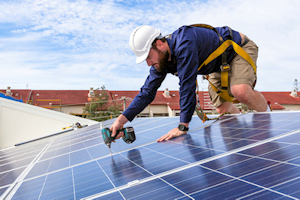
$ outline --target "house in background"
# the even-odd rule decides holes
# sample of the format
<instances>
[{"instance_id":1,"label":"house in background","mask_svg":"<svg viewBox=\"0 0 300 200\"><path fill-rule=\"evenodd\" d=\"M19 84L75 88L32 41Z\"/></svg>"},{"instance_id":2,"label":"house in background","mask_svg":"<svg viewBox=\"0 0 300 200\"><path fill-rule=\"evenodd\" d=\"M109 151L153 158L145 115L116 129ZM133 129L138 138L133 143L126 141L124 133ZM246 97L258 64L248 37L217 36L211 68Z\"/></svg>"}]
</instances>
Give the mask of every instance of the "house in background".
<instances>
[{"instance_id":1,"label":"house in background","mask_svg":"<svg viewBox=\"0 0 300 200\"><path fill-rule=\"evenodd\" d=\"M92 87L90 90L13 90L9 86L6 90L4 89L0 90L0 92L16 99L20 99L25 103L41 107L77 116L84 116L88 114L83 112L83 108L88 104L91 103L91 96L94 91ZM178 116L180 112L179 100L180 98L179 91L170 91L166 89L163 91L158 91L153 102L144 109L139 115L141 117L172 116ZM271 106L273 110L281 110L285 111L296 110L300 110L300 98L297 92L262 92L266 99L266 100L271 102ZM108 101L112 104L117 104L121 106L121 110L125 110L139 92L140 91L115 91L105 90L109 96ZM209 95L207 91L201 91L198 95L202 109L207 113L216 113L214 107L211 102Z\"/></svg>"},{"instance_id":2,"label":"house in background","mask_svg":"<svg viewBox=\"0 0 300 200\"><path fill-rule=\"evenodd\" d=\"M267 100L267 101L271 101L271 105L274 110L285 110L287 111L300 110L300 96L297 91L293 91L291 92L262 92L262 93Z\"/></svg>"}]
</instances>

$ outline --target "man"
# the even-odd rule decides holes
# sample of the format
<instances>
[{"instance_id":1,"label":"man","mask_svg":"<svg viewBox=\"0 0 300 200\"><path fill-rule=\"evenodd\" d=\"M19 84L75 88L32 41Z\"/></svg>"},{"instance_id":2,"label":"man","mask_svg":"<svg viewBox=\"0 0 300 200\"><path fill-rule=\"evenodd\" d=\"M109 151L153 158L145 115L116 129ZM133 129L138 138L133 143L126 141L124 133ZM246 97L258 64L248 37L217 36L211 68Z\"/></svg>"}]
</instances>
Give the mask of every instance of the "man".
<instances>
[{"instance_id":1,"label":"man","mask_svg":"<svg viewBox=\"0 0 300 200\"><path fill-rule=\"evenodd\" d=\"M116 120L111 127L112 136L128 121L132 121L137 114L141 112L144 108L154 100L157 91L167 74L171 73L179 76L180 94L180 107L181 109L179 125L157 140L162 141L185 134L188 130L189 123L195 109L196 101L195 93L196 85L196 79L198 74L205 75L211 74L209 80L216 88L221 88L221 72L222 56L218 57L203 67L198 71L199 66L206 60L206 58L220 46L220 40L226 40L231 39L245 50L256 64L258 53L258 48L254 42L250 40L243 34L233 30L228 27L222 27L211 29L203 27L187 26L182 26L177 30L168 38L162 37L159 30L147 25L143 25L136 28L132 33L130 37L130 48L137 57L135 62L140 63L145 60L150 67L150 73L140 91L129 106ZM268 106L266 101L262 94L253 89L256 81L256 75L252 66L240 56L236 54L231 46L226 51L227 61L230 65L230 70L228 73L228 94L234 97L242 103L259 112L268 111ZM209 91L212 102L216 108L217 112L221 114L226 112L233 113L239 113L239 111L232 102L229 102L222 98L209 85ZM123 137L120 133L117 138Z\"/></svg>"}]
</instances>

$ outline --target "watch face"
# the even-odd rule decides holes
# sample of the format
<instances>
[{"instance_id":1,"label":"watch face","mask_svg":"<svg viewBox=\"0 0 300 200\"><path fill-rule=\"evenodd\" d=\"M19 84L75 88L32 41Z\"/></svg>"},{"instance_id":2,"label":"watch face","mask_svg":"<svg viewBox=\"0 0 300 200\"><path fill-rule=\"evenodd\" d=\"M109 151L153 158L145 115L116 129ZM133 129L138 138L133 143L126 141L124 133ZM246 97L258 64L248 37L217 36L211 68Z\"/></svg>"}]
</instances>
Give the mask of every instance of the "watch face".
<instances>
[{"instance_id":1,"label":"watch face","mask_svg":"<svg viewBox=\"0 0 300 200\"><path fill-rule=\"evenodd\" d=\"M178 129L181 131L185 131L186 127L182 124L179 124Z\"/></svg>"},{"instance_id":2,"label":"watch face","mask_svg":"<svg viewBox=\"0 0 300 200\"><path fill-rule=\"evenodd\" d=\"M178 128L181 132L183 128L182 125L182 124L179 124Z\"/></svg>"}]
</instances>

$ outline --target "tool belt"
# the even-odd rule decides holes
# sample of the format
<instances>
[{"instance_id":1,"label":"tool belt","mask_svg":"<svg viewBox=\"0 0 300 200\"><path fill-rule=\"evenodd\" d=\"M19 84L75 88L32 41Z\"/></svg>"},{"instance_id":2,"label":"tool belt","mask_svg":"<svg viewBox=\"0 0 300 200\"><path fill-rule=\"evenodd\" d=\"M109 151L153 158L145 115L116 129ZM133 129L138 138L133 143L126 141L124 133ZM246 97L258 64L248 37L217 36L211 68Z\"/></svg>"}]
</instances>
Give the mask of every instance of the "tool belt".
<instances>
[{"instance_id":1,"label":"tool belt","mask_svg":"<svg viewBox=\"0 0 300 200\"><path fill-rule=\"evenodd\" d=\"M234 102L234 97L230 96L228 93L228 73L230 70L230 66L227 61L226 49L231 46L232 46L235 53L239 55L244 59L253 67L255 73L256 75L256 66L252 59L246 51L240 46L232 40L232 31L230 27L226 27L229 29L231 39L224 41L224 40L215 28L209 25L203 24L194 24L190 26L208 28L214 30L217 34L219 38L220 45L215 51L211 53L205 61L199 66L198 70L199 72L201 68L209 63L221 55L222 55L222 63L220 67L221 71L221 90L219 90L210 82L209 82L214 91L221 97L225 100L230 102ZM246 39L242 45L242 46L249 42L249 41L246 37ZM207 80L209 79L209 75L206 75Z\"/></svg>"}]
</instances>

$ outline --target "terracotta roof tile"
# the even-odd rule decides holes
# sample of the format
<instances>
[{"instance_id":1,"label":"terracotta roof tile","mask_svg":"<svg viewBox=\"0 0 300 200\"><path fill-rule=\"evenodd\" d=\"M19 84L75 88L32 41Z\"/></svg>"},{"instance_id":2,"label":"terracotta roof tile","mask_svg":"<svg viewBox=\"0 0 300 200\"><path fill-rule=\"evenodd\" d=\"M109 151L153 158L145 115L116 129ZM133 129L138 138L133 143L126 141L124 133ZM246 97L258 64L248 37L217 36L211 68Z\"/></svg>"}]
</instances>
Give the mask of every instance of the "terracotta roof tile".
<instances>
[{"instance_id":1,"label":"terracotta roof tile","mask_svg":"<svg viewBox=\"0 0 300 200\"><path fill-rule=\"evenodd\" d=\"M40 106L45 105L49 105L49 103L52 103L52 105L58 105L61 103L57 101L36 101L39 100L61 100L62 105L83 105L87 102L88 94L89 90L33 90L32 93L33 101L33 105L36 105Z\"/></svg>"},{"instance_id":2,"label":"terracotta roof tile","mask_svg":"<svg viewBox=\"0 0 300 200\"><path fill-rule=\"evenodd\" d=\"M44 105L49 105L50 102L53 105L57 105L61 103L57 101L36 101L43 99L61 100L62 105L83 105L88 102L88 96L89 90L19 90L11 89L14 98L21 99L25 102L29 99L33 99L33 104L41 106ZM271 105L274 110L280 109L284 109L283 104L291 105L300 105L300 97L296 97L290 96L291 92L262 92L267 101L271 101ZM164 96L164 91L158 91L154 100L150 105L163 105L168 104L171 109L180 110L179 102L180 100L179 91L169 91L170 96L168 97ZM133 99L140 91L113 91L105 90L108 92L109 96L110 103L118 104L123 106L123 102L122 98L126 96L126 107L131 103ZM213 108L209 97L208 92L199 92L200 106L205 110L209 110ZM5 94L6 90L1 89L0 92Z\"/></svg>"},{"instance_id":3,"label":"terracotta roof tile","mask_svg":"<svg viewBox=\"0 0 300 200\"><path fill-rule=\"evenodd\" d=\"M282 110L286 109L282 105L286 104L287 105L299 105L300 103L300 98L298 94L298 97L294 97L290 95L292 93L290 92L261 92L265 98L266 100L271 102L271 106L273 110Z\"/></svg>"},{"instance_id":4,"label":"terracotta roof tile","mask_svg":"<svg viewBox=\"0 0 300 200\"><path fill-rule=\"evenodd\" d=\"M12 96L13 98L17 99L21 100L20 99L24 101L22 102L26 102L29 98L31 90L25 90L27 89L21 90L17 90L13 89L15 90L11 90ZM0 92L6 94L6 90L0 89Z\"/></svg>"}]
</instances>

